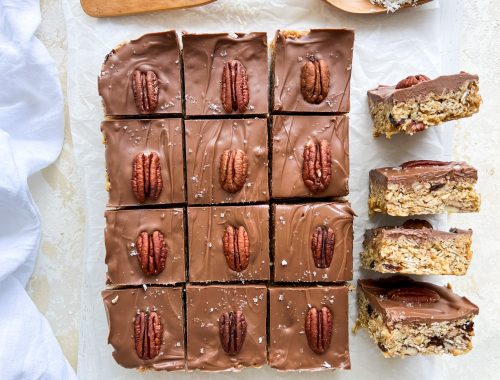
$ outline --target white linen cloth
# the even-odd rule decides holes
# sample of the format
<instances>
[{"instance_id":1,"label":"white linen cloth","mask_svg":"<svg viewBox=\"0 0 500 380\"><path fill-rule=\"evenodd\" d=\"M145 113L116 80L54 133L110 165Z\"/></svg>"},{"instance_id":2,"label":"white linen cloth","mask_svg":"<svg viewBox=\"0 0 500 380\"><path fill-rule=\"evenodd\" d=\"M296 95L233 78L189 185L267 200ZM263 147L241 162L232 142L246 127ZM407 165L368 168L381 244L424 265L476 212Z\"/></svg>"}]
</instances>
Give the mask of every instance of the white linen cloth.
<instances>
[{"instance_id":1,"label":"white linen cloth","mask_svg":"<svg viewBox=\"0 0 500 380\"><path fill-rule=\"evenodd\" d=\"M63 141L63 99L55 65L45 48L33 35L40 24L39 0L1 0L0 5L0 193L0 377L4 380L40 379L49 380L76 379L76 375L67 361L45 317L39 312L26 292L25 287L32 273L40 245L41 229L38 211L31 197L27 182L29 176L47 166L58 157Z\"/></svg>"}]
</instances>

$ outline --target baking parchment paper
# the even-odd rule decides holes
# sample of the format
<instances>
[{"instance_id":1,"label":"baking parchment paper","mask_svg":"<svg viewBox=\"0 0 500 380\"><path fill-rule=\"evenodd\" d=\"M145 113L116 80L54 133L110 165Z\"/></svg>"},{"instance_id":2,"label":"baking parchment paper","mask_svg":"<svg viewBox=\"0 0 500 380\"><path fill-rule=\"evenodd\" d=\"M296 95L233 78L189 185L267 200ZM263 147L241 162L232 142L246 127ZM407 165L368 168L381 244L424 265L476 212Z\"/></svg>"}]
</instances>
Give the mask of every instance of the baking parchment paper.
<instances>
[{"instance_id":1,"label":"baking parchment paper","mask_svg":"<svg viewBox=\"0 0 500 380\"><path fill-rule=\"evenodd\" d=\"M367 207L368 171L372 168L387 165L396 165L411 159L450 159L453 122L414 136L396 136L391 140L373 139L365 92L381 83L392 84L408 75L422 73L431 77L458 71L458 58L462 1L444 0L436 1L424 6L388 15L353 15L342 12L319 0L220 0L204 7L119 18L95 19L84 15L78 0L65 0L68 40L68 85L70 120L76 160L80 166L86 200L86 239L82 313L78 372L80 379L172 379L176 378L205 379L250 379L254 376L273 379L297 379L303 376L321 379L333 377L340 379L438 379L451 378L461 366L466 366L472 374L471 362L479 366L477 349L464 357L418 357L401 360L385 360L364 330L350 337L352 370L316 373L280 373L267 367L260 369L247 369L240 373L142 373L122 368L111 357L112 347L107 345L108 328L100 293L105 287L104 246L103 242L104 212L107 196L104 185L104 149L99 128L103 113L97 90L97 78L104 56L120 42L135 38L145 33L171 29L193 32L238 32L267 31L270 41L276 29L306 29L320 27L355 28L356 32L352 78L350 125L350 200L358 216L355 220L354 278L374 275L365 271L358 271L363 229L386 223L397 223L396 219L379 216L368 218ZM350 328L355 322L355 291L350 294ZM431 218L436 228L448 228L446 216ZM429 279L443 285L451 278L434 276Z\"/></svg>"}]
</instances>

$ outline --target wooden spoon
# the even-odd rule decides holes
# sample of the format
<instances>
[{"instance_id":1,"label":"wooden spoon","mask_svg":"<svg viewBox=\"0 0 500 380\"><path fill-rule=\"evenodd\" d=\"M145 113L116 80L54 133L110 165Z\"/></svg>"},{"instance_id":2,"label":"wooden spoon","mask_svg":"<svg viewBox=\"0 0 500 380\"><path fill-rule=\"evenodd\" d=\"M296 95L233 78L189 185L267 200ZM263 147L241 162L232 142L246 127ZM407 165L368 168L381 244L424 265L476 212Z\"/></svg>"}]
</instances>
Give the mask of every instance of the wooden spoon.
<instances>
[{"instance_id":1,"label":"wooden spoon","mask_svg":"<svg viewBox=\"0 0 500 380\"><path fill-rule=\"evenodd\" d=\"M128 15L132 14L165 10L193 7L207 4L216 0L80 0L81 5L86 14L93 17L107 17Z\"/></svg>"},{"instance_id":2,"label":"wooden spoon","mask_svg":"<svg viewBox=\"0 0 500 380\"><path fill-rule=\"evenodd\" d=\"M352 13L362 14L383 13L388 11L383 7L371 4L369 0L324 0L326 1L335 7L344 11ZM420 0L416 5L421 5L429 2L433 0ZM400 8L412 7L412 5L405 5Z\"/></svg>"}]
</instances>

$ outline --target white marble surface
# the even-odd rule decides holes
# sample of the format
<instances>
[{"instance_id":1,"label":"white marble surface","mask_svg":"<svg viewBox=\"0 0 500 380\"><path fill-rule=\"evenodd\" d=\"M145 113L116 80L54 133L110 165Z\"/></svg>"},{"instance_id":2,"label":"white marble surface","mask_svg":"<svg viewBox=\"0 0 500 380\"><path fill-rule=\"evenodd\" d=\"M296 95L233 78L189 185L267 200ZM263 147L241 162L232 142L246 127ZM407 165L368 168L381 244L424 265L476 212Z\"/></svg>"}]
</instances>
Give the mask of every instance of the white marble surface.
<instances>
[{"instance_id":1,"label":"white marble surface","mask_svg":"<svg viewBox=\"0 0 500 380\"><path fill-rule=\"evenodd\" d=\"M493 299L482 299L477 292L478 287L491 285L500 273L500 250L497 237L500 230L500 203L497 199L500 185L498 167L500 163L498 148L500 144L500 130L497 126L497 111L500 98L500 52L498 38L500 31L500 9L496 0L484 0L464 1L464 23L462 30L461 69L479 74L484 102L480 114L470 119L461 121L455 131L454 148L454 158L469 161L480 170L479 190L482 194L483 206L481 214L459 215L450 217L450 225L469 226L474 229L474 261L468 276L473 279L474 287L465 288L460 279L452 279L456 290L467 294L478 303L481 309L481 317L478 322L476 343L495 347L500 338L500 329L488 324L492 321L487 315L497 315L500 308L500 297ZM30 186L41 213L43 225L43 241L36 269L29 286L29 291L38 307L47 317L70 362L76 367L78 348L78 332L80 313L80 287L82 276L83 249L85 216L82 207L83 203L69 129L66 124L65 143L62 154L56 163L31 179ZM66 35L61 0L41 0L43 19L38 35L45 44L58 64L63 88L66 83ZM498 363L500 356L499 350L490 350L490 363ZM487 260L489 265L478 271L474 262ZM491 379L495 374L493 366L484 369L484 377L488 374ZM474 350L469 357L474 361ZM488 330L488 334L480 334Z\"/></svg>"}]
</instances>

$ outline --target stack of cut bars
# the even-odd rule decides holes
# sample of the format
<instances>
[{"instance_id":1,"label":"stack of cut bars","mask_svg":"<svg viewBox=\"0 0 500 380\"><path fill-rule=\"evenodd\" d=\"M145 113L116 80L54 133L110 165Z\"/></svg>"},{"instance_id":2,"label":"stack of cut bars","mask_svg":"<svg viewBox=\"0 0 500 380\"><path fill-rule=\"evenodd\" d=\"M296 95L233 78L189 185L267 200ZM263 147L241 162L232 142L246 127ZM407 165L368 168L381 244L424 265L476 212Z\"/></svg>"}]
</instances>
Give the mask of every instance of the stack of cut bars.
<instances>
[{"instance_id":1,"label":"stack of cut bars","mask_svg":"<svg viewBox=\"0 0 500 380\"><path fill-rule=\"evenodd\" d=\"M106 57L98 83L107 119L101 127L104 136L109 197L105 236L108 289L102 292L110 327L109 338L115 360L124 367L142 369L223 371L268 365L279 370L306 370L349 369L347 282L352 279L353 210L343 198L348 194L349 161L348 120L351 69L354 31L329 29L304 32L277 31L272 47L271 81L269 77L267 35L263 33L183 34L181 52L175 31L145 35L118 47Z\"/></svg>"},{"instance_id":2,"label":"stack of cut bars","mask_svg":"<svg viewBox=\"0 0 500 380\"><path fill-rule=\"evenodd\" d=\"M466 298L454 294L449 285L445 287L416 281L404 275L377 280L363 279L358 282L358 327L364 327L386 357L426 354L463 354L471 350L474 331L473 319L478 313L478 307ZM370 191L368 203L370 213L379 212L398 217L438 214L445 212L479 212L480 199L474 188L477 181L477 171L467 163L424 160L404 162L398 167L387 167L370 170ZM374 120L374 136L385 134L388 138L397 133L412 135L443 122L469 116L477 112L481 101L477 76L462 72L455 75L442 76L432 80L424 75L409 76L394 86L381 86L368 92L370 110ZM382 227L366 230L360 262L363 268L383 273L422 275L466 275L472 256L471 246L472 230L451 229L447 232L435 230L428 221L421 219L407 219L401 226Z\"/></svg>"}]
</instances>

